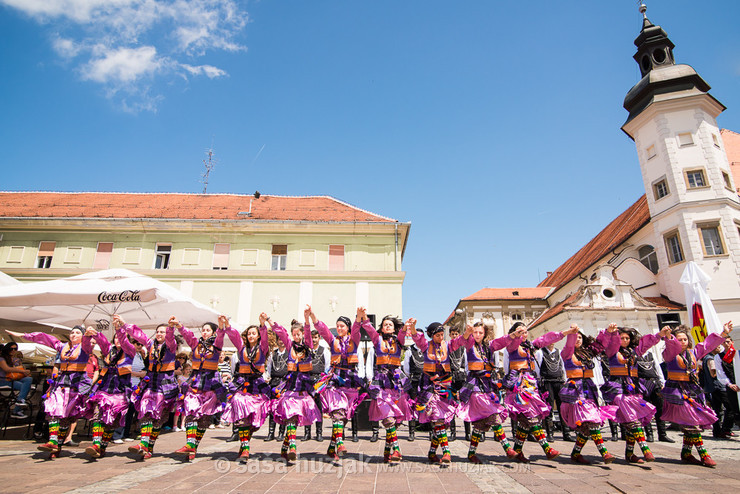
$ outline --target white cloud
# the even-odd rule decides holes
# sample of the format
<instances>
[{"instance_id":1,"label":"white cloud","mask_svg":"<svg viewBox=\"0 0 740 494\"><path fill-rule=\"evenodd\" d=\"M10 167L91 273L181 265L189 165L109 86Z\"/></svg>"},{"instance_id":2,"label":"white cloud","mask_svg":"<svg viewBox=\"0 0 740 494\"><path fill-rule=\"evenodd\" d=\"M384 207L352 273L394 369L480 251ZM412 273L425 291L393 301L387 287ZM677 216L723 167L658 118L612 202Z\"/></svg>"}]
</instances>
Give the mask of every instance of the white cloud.
<instances>
[{"instance_id":1,"label":"white cloud","mask_svg":"<svg viewBox=\"0 0 740 494\"><path fill-rule=\"evenodd\" d=\"M0 5L7 5L29 16L55 32L50 35L52 48L61 57L79 64L76 68L82 79L101 84L106 94L112 97L121 94L121 89L125 86L129 99L121 105L130 111L154 109L162 96L155 93L156 82L177 76L190 77L204 76L213 79L227 75L224 70L209 64L193 64L194 59L205 57L213 50L236 52L246 49L238 40L248 21L247 13L240 8L238 0L0 0ZM134 101L137 94L147 100L141 104ZM136 84L147 84L138 89Z\"/></svg>"},{"instance_id":2,"label":"white cloud","mask_svg":"<svg viewBox=\"0 0 740 494\"><path fill-rule=\"evenodd\" d=\"M226 72L216 67L209 65L192 66L187 64L181 64L182 67L188 72L193 75L205 75L211 79L227 75Z\"/></svg>"},{"instance_id":3,"label":"white cloud","mask_svg":"<svg viewBox=\"0 0 740 494\"><path fill-rule=\"evenodd\" d=\"M144 76L155 74L163 65L163 61L157 58L156 48L152 46L143 46L135 49L121 48L107 51L101 56L90 61L82 70L83 78L102 83L131 83Z\"/></svg>"},{"instance_id":4,"label":"white cloud","mask_svg":"<svg viewBox=\"0 0 740 494\"><path fill-rule=\"evenodd\" d=\"M58 54L64 58L74 58L80 53L81 48L74 40L58 37L53 40L53 48Z\"/></svg>"}]
</instances>

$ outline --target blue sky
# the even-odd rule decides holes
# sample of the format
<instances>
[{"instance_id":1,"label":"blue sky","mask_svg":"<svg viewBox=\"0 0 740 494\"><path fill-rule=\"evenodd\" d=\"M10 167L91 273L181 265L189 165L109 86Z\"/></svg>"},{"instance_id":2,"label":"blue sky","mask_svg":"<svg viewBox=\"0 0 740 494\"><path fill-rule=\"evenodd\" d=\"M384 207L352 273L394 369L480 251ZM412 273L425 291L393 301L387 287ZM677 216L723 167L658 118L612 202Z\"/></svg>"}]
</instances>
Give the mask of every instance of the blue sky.
<instances>
[{"instance_id":1,"label":"blue sky","mask_svg":"<svg viewBox=\"0 0 740 494\"><path fill-rule=\"evenodd\" d=\"M639 79L633 42L642 24L635 1L448 1L150 0L0 0L0 139L4 162L0 190L198 192L206 149L214 148L217 163L207 191L288 195L330 195L377 213L413 223L405 259L404 314L426 323L444 319L459 300L483 287L533 287L644 193L634 143L619 129L627 115L621 104L626 93ZM648 17L668 31L678 63L691 64L712 87L712 94L729 108L719 119L720 126L740 132L740 1L649 0Z\"/></svg>"}]
</instances>

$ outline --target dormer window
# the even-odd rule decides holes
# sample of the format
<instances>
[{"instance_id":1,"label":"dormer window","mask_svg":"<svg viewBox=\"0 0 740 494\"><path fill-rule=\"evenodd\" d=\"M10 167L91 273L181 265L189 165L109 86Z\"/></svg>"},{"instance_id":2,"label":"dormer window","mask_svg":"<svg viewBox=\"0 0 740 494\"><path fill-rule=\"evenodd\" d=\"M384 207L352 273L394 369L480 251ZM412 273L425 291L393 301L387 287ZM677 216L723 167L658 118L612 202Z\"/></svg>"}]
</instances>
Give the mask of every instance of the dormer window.
<instances>
[{"instance_id":1,"label":"dormer window","mask_svg":"<svg viewBox=\"0 0 740 494\"><path fill-rule=\"evenodd\" d=\"M679 147L684 147L691 146L694 144L693 137L691 133L681 133L677 135L678 139Z\"/></svg>"}]
</instances>

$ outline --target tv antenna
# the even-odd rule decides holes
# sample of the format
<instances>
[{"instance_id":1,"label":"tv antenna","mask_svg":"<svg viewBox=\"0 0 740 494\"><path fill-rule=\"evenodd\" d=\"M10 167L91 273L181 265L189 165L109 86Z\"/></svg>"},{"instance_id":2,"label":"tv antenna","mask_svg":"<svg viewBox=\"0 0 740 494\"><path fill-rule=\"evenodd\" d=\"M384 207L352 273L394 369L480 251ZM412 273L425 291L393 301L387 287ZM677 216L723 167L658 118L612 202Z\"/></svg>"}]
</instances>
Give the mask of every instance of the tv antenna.
<instances>
[{"instance_id":1,"label":"tv antenna","mask_svg":"<svg viewBox=\"0 0 740 494\"><path fill-rule=\"evenodd\" d=\"M208 182L210 173L216 165L216 161L214 157L214 152L212 148L206 152L207 158L202 160L205 167L205 172L202 174L200 182L204 185L202 194L206 194L207 192Z\"/></svg>"}]
</instances>

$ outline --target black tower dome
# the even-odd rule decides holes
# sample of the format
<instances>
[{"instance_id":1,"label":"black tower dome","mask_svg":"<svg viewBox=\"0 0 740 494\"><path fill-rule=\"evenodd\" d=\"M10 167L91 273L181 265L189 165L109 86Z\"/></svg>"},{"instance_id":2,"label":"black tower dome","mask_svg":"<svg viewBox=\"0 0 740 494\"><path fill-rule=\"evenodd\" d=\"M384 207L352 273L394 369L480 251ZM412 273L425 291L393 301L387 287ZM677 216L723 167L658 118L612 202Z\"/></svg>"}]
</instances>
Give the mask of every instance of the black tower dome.
<instances>
[{"instance_id":1,"label":"black tower dome","mask_svg":"<svg viewBox=\"0 0 740 494\"><path fill-rule=\"evenodd\" d=\"M641 31L634 43L637 47L637 52L633 57L638 64L643 77L653 69L675 64L672 50L675 46L668 37L666 33L660 26L654 26L646 16L646 7L643 3L640 7L640 11L643 15L643 26Z\"/></svg>"}]
</instances>

